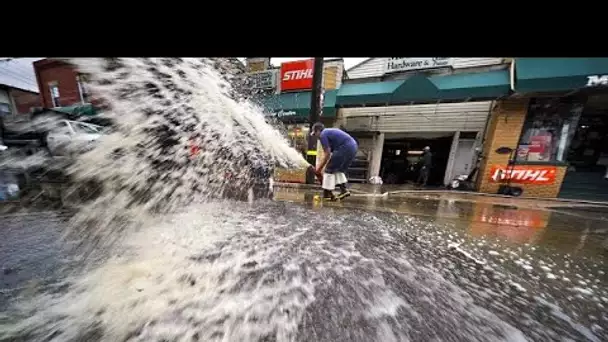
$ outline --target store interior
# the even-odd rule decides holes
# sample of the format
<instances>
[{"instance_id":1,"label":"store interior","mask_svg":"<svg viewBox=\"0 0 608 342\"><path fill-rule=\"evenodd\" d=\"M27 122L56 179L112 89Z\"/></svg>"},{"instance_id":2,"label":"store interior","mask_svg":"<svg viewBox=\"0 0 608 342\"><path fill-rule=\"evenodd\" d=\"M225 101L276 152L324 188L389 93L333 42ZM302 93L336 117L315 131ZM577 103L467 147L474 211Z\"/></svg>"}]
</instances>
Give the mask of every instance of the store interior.
<instances>
[{"instance_id":1,"label":"store interior","mask_svg":"<svg viewBox=\"0 0 608 342\"><path fill-rule=\"evenodd\" d=\"M428 186L443 186L443 182L453 138L453 132L446 133L439 133L417 134L410 133L400 134L386 134L383 148L382 159L380 174L384 184L415 184L418 180L424 146L430 146L432 154L432 166L428 181Z\"/></svg>"},{"instance_id":2,"label":"store interior","mask_svg":"<svg viewBox=\"0 0 608 342\"><path fill-rule=\"evenodd\" d=\"M608 200L608 93L596 93L588 96L574 131L573 131L567 152L566 159L568 166L568 171L564 180L559 196L565 198L575 198L591 200Z\"/></svg>"},{"instance_id":3,"label":"store interior","mask_svg":"<svg viewBox=\"0 0 608 342\"><path fill-rule=\"evenodd\" d=\"M518 148L517 155L517 162L553 165L567 165L567 171L558 196L564 198L608 201L608 92L580 92L568 96L535 98L531 100Z\"/></svg>"}]
</instances>

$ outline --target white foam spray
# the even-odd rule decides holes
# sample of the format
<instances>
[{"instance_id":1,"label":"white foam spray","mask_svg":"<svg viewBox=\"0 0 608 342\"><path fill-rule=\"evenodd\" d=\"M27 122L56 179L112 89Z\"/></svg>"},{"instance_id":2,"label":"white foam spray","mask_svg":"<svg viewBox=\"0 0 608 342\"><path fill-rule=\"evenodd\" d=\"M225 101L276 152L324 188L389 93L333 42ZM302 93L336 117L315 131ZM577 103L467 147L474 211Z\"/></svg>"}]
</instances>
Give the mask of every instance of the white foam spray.
<instances>
[{"instance_id":1,"label":"white foam spray","mask_svg":"<svg viewBox=\"0 0 608 342\"><path fill-rule=\"evenodd\" d=\"M119 59L76 59L70 60L81 72L88 73L91 91L107 103L106 115L116 123L115 131L101 138L96 148L80 157L70 171L79 179L94 178L104 185L103 194L80 211L76 226L87 225L88 233L92 233L91 224L98 228L93 232L100 238L116 231L116 220L144 221L151 213L171 212L188 204L221 198L227 185L248 191L252 181L248 169L258 165L280 165L288 167L300 167L306 163L299 153L289 146L285 138L265 121L262 111L250 102L239 99L230 83L234 78L232 67L219 60L184 58L123 58ZM201 147L200 153L191 159L189 146L193 143Z\"/></svg>"}]
</instances>

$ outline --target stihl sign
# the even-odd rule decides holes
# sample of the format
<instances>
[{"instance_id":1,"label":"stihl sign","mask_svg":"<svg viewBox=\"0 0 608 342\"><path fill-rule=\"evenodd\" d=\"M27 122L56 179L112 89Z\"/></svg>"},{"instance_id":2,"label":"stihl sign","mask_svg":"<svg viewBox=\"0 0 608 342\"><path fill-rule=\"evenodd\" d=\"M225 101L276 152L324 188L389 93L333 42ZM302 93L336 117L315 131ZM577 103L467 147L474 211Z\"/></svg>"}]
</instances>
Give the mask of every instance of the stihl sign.
<instances>
[{"instance_id":1,"label":"stihl sign","mask_svg":"<svg viewBox=\"0 0 608 342\"><path fill-rule=\"evenodd\" d=\"M510 167L494 165L491 169L490 181L497 183L505 182L510 179L511 183L530 184L554 184L557 170L556 167L524 166L515 166L514 168Z\"/></svg>"},{"instance_id":2,"label":"stihl sign","mask_svg":"<svg viewBox=\"0 0 608 342\"><path fill-rule=\"evenodd\" d=\"M312 89L313 81L314 58L309 60L304 60L285 63L281 64L281 91L298 90L307 90Z\"/></svg>"},{"instance_id":3,"label":"stihl sign","mask_svg":"<svg viewBox=\"0 0 608 342\"><path fill-rule=\"evenodd\" d=\"M283 77L283 81L299 80L306 79L312 79L313 77L313 70L311 69L308 69L304 70L286 71Z\"/></svg>"}]
</instances>

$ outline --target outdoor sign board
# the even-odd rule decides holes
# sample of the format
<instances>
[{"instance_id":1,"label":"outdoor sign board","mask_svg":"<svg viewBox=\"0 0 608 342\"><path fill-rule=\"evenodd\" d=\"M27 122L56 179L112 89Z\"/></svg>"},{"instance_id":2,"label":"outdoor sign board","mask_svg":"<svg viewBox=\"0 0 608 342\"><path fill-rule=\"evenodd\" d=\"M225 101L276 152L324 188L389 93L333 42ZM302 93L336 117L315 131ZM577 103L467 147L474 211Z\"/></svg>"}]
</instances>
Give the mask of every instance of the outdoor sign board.
<instances>
[{"instance_id":1,"label":"outdoor sign board","mask_svg":"<svg viewBox=\"0 0 608 342\"><path fill-rule=\"evenodd\" d=\"M256 72L250 73L246 75L247 79L247 88L254 89L275 89L276 87L277 70L265 70L267 71Z\"/></svg>"},{"instance_id":2,"label":"outdoor sign board","mask_svg":"<svg viewBox=\"0 0 608 342\"><path fill-rule=\"evenodd\" d=\"M249 57L251 58L246 58L246 67L248 72L256 72L266 70L269 68L270 64L270 58L268 57Z\"/></svg>"},{"instance_id":3,"label":"outdoor sign board","mask_svg":"<svg viewBox=\"0 0 608 342\"><path fill-rule=\"evenodd\" d=\"M298 112L297 114L296 111L292 110L278 110L280 111L268 113L267 116L271 117L275 117L280 118L297 116Z\"/></svg>"},{"instance_id":4,"label":"outdoor sign board","mask_svg":"<svg viewBox=\"0 0 608 342\"><path fill-rule=\"evenodd\" d=\"M586 86L588 87L601 86L607 86L608 84L608 75L593 75L591 76L587 76L587 82Z\"/></svg>"},{"instance_id":5,"label":"outdoor sign board","mask_svg":"<svg viewBox=\"0 0 608 342\"><path fill-rule=\"evenodd\" d=\"M491 169L490 177L490 181L494 183L501 183L506 182L509 178L512 183L524 184L547 185L554 184L557 171L557 168L553 166L535 166L523 165L519 166L493 165Z\"/></svg>"},{"instance_id":6,"label":"outdoor sign board","mask_svg":"<svg viewBox=\"0 0 608 342\"><path fill-rule=\"evenodd\" d=\"M282 63L281 65L280 74L281 84L280 82L281 91L306 90L312 89L313 83L313 77L314 59L309 59L308 60L304 60Z\"/></svg>"},{"instance_id":7,"label":"outdoor sign board","mask_svg":"<svg viewBox=\"0 0 608 342\"><path fill-rule=\"evenodd\" d=\"M386 73L400 72L407 71L448 67L452 67L452 58L441 57L423 58L394 57L393 57L388 57L386 65Z\"/></svg>"}]
</instances>

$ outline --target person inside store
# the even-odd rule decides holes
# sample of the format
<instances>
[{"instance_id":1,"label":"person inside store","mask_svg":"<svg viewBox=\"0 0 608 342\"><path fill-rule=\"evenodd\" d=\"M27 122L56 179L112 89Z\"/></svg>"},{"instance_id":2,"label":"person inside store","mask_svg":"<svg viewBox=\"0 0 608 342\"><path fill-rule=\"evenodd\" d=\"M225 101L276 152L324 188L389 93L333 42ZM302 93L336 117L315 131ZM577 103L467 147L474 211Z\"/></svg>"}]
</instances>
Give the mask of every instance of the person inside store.
<instances>
[{"instance_id":1,"label":"person inside store","mask_svg":"<svg viewBox=\"0 0 608 342\"><path fill-rule=\"evenodd\" d=\"M421 165L418 178L417 183L423 187L427 185L430 172L432 165L432 154L429 146L425 146L423 150L422 160L421 161Z\"/></svg>"},{"instance_id":2,"label":"person inside store","mask_svg":"<svg viewBox=\"0 0 608 342\"><path fill-rule=\"evenodd\" d=\"M311 135L318 137L324 152L318 167L315 169L315 173L319 175L323 172L322 184L323 192L323 199L334 201L338 199L342 199L351 195L346 186L347 179L345 174L352 163L357 152L358 145L354 138L347 133L340 129L334 128L325 128L323 124L319 122L313 125ZM340 188L340 192L338 196L334 195L333 191L336 185Z\"/></svg>"}]
</instances>

